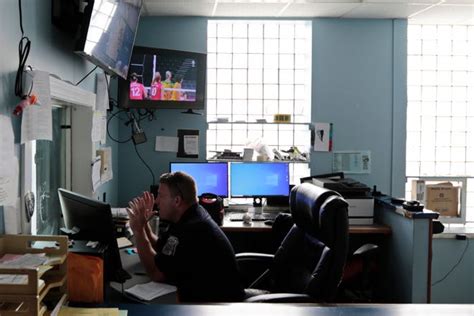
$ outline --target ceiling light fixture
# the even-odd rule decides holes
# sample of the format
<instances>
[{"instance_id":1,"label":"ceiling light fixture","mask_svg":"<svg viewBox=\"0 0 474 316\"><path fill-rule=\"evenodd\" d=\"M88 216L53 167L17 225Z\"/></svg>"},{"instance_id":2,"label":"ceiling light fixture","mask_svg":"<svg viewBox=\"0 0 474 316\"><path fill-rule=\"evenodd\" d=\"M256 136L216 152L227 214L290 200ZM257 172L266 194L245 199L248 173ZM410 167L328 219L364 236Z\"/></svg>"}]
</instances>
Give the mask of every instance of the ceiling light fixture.
<instances>
[{"instance_id":1,"label":"ceiling light fixture","mask_svg":"<svg viewBox=\"0 0 474 316\"><path fill-rule=\"evenodd\" d=\"M288 1L288 3L286 3L284 7L277 13L276 17L280 17L293 2L293 0L289 0L291 1Z\"/></svg>"},{"instance_id":2,"label":"ceiling light fixture","mask_svg":"<svg viewBox=\"0 0 474 316\"><path fill-rule=\"evenodd\" d=\"M211 15L212 16L214 16L216 11L219 0L215 0Z\"/></svg>"},{"instance_id":3,"label":"ceiling light fixture","mask_svg":"<svg viewBox=\"0 0 474 316\"><path fill-rule=\"evenodd\" d=\"M442 0L438 2L429 6L426 8L421 10L414 13L409 16L408 15L408 19L413 18L413 17L422 13L432 8L442 4L446 1L444 0Z\"/></svg>"}]
</instances>

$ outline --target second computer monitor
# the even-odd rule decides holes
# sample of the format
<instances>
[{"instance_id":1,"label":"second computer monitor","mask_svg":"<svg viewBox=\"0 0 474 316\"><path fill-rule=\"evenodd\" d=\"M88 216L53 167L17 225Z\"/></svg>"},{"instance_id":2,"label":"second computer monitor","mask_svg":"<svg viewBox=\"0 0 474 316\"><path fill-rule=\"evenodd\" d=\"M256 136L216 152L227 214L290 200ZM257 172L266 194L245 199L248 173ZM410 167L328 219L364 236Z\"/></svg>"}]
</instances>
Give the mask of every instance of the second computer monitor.
<instances>
[{"instance_id":1,"label":"second computer monitor","mask_svg":"<svg viewBox=\"0 0 474 316\"><path fill-rule=\"evenodd\" d=\"M289 167L288 163L265 162L232 162L230 165L230 197L264 197L285 196L289 196Z\"/></svg>"},{"instance_id":2,"label":"second computer monitor","mask_svg":"<svg viewBox=\"0 0 474 316\"><path fill-rule=\"evenodd\" d=\"M200 196L204 193L212 193L222 197L228 197L228 166L226 162L207 163L205 162L170 162L170 172L182 171L192 176L196 182L198 196Z\"/></svg>"}]
</instances>

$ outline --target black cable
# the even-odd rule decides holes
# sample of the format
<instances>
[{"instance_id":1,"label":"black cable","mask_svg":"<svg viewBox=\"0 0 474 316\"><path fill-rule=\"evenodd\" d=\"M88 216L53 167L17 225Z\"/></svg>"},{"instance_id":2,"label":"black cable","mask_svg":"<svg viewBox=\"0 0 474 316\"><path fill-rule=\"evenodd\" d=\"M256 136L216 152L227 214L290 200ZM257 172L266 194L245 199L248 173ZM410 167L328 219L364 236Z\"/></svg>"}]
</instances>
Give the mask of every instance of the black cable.
<instances>
[{"instance_id":1,"label":"black cable","mask_svg":"<svg viewBox=\"0 0 474 316\"><path fill-rule=\"evenodd\" d=\"M93 72L99 67L97 66L95 66L92 70L87 73L80 81L75 84L75 86L77 86L83 81Z\"/></svg>"},{"instance_id":2,"label":"black cable","mask_svg":"<svg viewBox=\"0 0 474 316\"><path fill-rule=\"evenodd\" d=\"M125 143L129 142L132 138L132 136L126 140L118 140L111 136L109 129L109 125L111 120L117 115L121 113L127 111L123 109L115 113L110 116L107 121L106 128L107 130L107 134L112 141L119 143Z\"/></svg>"},{"instance_id":3,"label":"black cable","mask_svg":"<svg viewBox=\"0 0 474 316\"><path fill-rule=\"evenodd\" d=\"M24 68L29 55L30 50L31 46L31 42L28 37L24 35L24 32L22 22L22 9L21 0L18 0L19 10L19 19L22 36L19 43L18 49L19 57L19 62L15 82L15 95L21 98L23 97L23 78Z\"/></svg>"},{"instance_id":4,"label":"black cable","mask_svg":"<svg viewBox=\"0 0 474 316\"><path fill-rule=\"evenodd\" d=\"M134 142L134 147L137 154L137 155L140 159L150 172L152 176L152 184L155 184L155 176L152 170L149 166L144 160L139 153L137 149L137 147L135 143Z\"/></svg>"},{"instance_id":5,"label":"black cable","mask_svg":"<svg viewBox=\"0 0 474 316\"><path fill-rule=\"evenodd\" d=\"M446 275L439 280L433 283L432 282L432 286L434 286L445 280L454 270L461 262L468 248L469 244L469 238L470 237L466 238L466 245L462 254L457 263L448 271Z\"/></svg>"}]
</instances>

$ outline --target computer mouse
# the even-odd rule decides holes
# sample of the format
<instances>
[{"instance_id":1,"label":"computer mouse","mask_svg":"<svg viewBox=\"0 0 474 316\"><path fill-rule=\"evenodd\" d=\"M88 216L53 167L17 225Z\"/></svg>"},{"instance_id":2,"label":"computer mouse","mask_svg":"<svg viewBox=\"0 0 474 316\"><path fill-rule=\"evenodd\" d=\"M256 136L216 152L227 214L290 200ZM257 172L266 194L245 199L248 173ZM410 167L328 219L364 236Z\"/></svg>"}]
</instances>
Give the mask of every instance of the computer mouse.
<instances>
[{"instance_id":1,"label":"computer mouse","mask_svg":"<svg viewBox=\"0 0 474 316\"><path fill-rule=\"evenodd\" d=\"M272 226L274 222L273 220L265 220L264 223L266 225Z\"/></svg>"}]
</instances>

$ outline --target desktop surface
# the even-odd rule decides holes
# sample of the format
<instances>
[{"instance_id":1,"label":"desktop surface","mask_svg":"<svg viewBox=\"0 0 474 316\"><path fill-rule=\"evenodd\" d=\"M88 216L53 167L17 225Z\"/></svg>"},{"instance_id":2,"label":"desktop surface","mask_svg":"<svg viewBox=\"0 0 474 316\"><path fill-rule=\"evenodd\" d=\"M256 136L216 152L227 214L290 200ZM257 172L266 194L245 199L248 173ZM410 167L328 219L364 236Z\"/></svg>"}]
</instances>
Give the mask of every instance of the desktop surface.
<instances>
[{"instance_id":1,"label":"desktop surface","mask_svg":"<svg viewBox=\"0 0 474 316\"><path fill-rule=\"evenodd\" d=\"M117 306L121 309L128 310L128 315L133 316L150 316L157 315L162 316L227 315L282 315L303 316L326 315L330 316L335 315L340 316L365 315L369 316L382 315L443 315L472 316L474 313L474 305L470 304L358 304L325 305L315 304L290 304L240 303L224 304L220 304L180 305L153 305L121 304Z\"/></svg>"}]
</instances>

